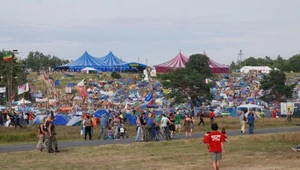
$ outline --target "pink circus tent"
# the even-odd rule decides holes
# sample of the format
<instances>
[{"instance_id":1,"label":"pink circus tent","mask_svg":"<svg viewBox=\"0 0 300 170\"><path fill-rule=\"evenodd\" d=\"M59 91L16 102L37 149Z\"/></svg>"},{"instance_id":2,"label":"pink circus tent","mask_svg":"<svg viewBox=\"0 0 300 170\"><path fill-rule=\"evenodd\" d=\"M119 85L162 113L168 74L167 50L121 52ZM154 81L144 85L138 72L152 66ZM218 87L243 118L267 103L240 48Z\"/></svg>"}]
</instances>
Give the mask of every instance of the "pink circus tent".
<instances>
[{"instance_id":1,"label":"pink circus tent","mask_svg":"<svg viewBox=\"0 0 300 170\"><path fill-rule=\"evenodd\" d=\"M156 70L156 72L161 73L165 73L169 71L170 70L180 68L185 68L185 64L188 60L188 57L185 57L180 51L178 55L174 58L168 61L161 64L157 65L154 66ZM213 74L222 73L229 73L230 71L230 67L226 65L222 64L219 63L209 58L209 65ZM205 52L204 55L206 55Z\"/></svg>"},{"instance_id":2,"label":"pink circus tent","mask_svg":"<svg viewBox=\"0 0 300 170\"><path fill-rule=\"evenodd\" d=\"M168 61L161 64L157 65L154 66L156 70L156 72L163 73L167 72L172 69L183 68L185 67L185 64L188 60L188 58L184 56L181 52L181 50L178 55L174 58Z\"/></svg>"}]
</instances>

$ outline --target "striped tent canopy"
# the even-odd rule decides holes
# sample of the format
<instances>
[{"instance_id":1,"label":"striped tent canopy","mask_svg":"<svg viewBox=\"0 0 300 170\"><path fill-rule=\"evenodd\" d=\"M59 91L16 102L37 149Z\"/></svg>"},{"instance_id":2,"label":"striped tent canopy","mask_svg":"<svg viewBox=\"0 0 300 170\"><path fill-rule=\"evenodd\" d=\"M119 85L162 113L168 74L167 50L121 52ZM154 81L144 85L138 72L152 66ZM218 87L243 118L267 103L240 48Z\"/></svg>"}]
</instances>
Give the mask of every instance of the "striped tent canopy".
<instances>
[{"instance_id":1,"label":"striped tent canopy","mask_svg":"<svg viewBox=\"0 0 300 170\"><path fill-rule=\"evenodd\" d=\"M215 74L218 73L229 73L230 71L230 67L226 65L222 64L219 63L209 58L209 67L211 68L211 72Z\"/></svg>"},{"instance_id":2,"label":"striped tent canopy","mask_svg":"<svg viewBox=\"0 0 300 170\"><path fill-rule=\"evenodd\" d=\"M110 51L107 55L99 59L104 62L106 66L113 66L123 64L127 63L123 61L117 57Z\"/></svg>"},{"instance_id":3,"label":"striped tent canopy","mask_svg":"<svg viewBox=\"0 0 300 170\"><path fill-rule=\"evenodd\" d=\"M174 58L168 61L161 64L157 65L154 66L156 70L156 72L160 73L164 73L169 71L171 69L184 68L185 66L185 64L188 60L188 58L184 56L181 52L181 50L178 55Z\"/></svg>"},{"instance_id":4,"label":"striped tent canopy","mask_svg":"<svg viewBox=\"0 0 300 170\"><path fill-rule=\"evenodd\" d=\"M82 56L81 56L77 59L69 63L58 67L59 68L65 68L76 69L80 69L80 70L86 67L91 67L96 69L100 69L102 67L106 65L105 63L97 58L92 56L86 51L85 51Z\"/></svg>"},{"instance_id":5,"label":"striped tent canopy","mask_svg":"<svg viewBox=\"0 0 300 170\"><path fill-rule=\"evenodd\" d=\"M156 70L156 72L161 73L165 73L169 71L170 70L180 68L185 68L185 65L188 60L188 57L185 57L180 51L178 55L174 58L164 63L157 65L154 66ZM213 74L222 73L229 73L230 69L230 67L226 65L222 64L219 63L209 58L209 67L210 67ZM205 52L204 55L206 55Z\"/></svg>"}]
</instances>

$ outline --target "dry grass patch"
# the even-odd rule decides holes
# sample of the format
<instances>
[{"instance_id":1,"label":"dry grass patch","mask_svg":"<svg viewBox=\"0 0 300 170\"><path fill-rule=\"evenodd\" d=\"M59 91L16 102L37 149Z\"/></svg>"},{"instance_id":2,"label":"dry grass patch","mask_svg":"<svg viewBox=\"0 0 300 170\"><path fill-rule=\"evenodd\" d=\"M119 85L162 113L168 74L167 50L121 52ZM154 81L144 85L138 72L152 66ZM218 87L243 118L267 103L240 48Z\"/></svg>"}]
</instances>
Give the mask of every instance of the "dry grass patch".
<instances>
[{"instance_id":1,"label":"dry grass patch","mask_svg":"<svg viewBox=\"0 0 300 170\"><path fill-rule=\"evenodd\" d=\"M59 154L49 154L45 152L34 151L10 153L4 153L0 155L1 160L0 165L1 169L92 169L181 169L211 169L210 155L207 151L206 146L202 143L202 139L192 139L190 140L181 140L166 142L135 143L124 145L110 145L90 147L85 147L65 149ZM287 133L260 135L253 135L229 137L230 142L226 144L226 153L223 158L222 163L222 169L232 170L233 169L251 169L298 169L300 166L300 154L290 150L300 142L300 132L294 133Z\"/></svg>"}]
</instances>

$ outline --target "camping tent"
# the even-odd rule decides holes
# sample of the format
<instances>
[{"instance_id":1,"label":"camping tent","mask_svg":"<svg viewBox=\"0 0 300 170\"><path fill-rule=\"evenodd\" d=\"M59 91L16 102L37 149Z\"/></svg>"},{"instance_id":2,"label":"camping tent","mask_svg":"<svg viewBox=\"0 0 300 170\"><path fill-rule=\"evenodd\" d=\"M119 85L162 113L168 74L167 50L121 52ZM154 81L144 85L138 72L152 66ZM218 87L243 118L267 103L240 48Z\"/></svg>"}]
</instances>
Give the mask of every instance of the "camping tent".
<instances>
[{"instance_id":1,"label":"camping tent","mask_svg":"<svg viewBox=\"0 0 300 170\"><path fill-rule=\"evenodd\" d=\"M104 113L107 117L110 117L110 113L109 113L105 110L97 110L94 114L95 117L100 118L101 118Z\"/></svg>"},{"instance_id":2,"label":"camping tent","mask_svg":"<svg viewBox=\"0 0 300 170\"><path fill-rule=\"evenodd\" d=\"M31 104L31 102L27 100L26 101L23 97L20 101L17 101L17 105L27 104Z\"/></svg>"},{"instance_id":3,"label":"camping tent","mask_svg":"<svg viewBox=\"0 0 300 170\"><path fill-rule=\"evenodd\" d=\"M241 68L241 72L244 73L248 73L252 71L260 72L262 73L266 73L268 74L272 69L270 67L266 66L245 66Z\"/></svg>"},{"instance_id":4,"label":"camping tent","mask_svg":"<svg viewBox=\"0 0 300 170\"><path fill-rule=\"evenodd\" d=\"M80 116L73 116L66 125L67 126L74 126L79 125L82 121L82 117Z\"/></svg>"},{"instance_id":5,"label":"camping tent","mask_svg":"<svg viewBox=\"0 0 300 170\"><path fill-rule=\"evenodd\" d=\"M168 71L168 70L180 68L185 68L185 65L187 61L188 63L188 58L183 55L180 50L178 55L174 58L164 63L157 65L154 66L156 70L156 72L160 73L164 73ZM209 58L209 67L211 68L211 72L215 74L218 73L229 73L230 69L230 67L226 65L222 64L219 63Z\"/></svg>"},{"instance_id":6,"label":"camping tent","mask_svg":"<svg viewBox=\"0 0 300 170\"><path fill-rule=\"evenodd\" d=\"M171 69L184 68L185 66L185 64L188 60L188 58L184 56L181 52L181 50L178 55L174 58L168 61L161 64L157 65L154 66L156 71L156 72L160 73L164 73L169 71Z\"/></svg>"},{"instance_id":7,"label":"camping tent","mask_svg":"<svg viewBox=\"0 0 300 170\"><path fill-rule=\"evenodd\" d=\"M69 119L66 115L58 114L55 116L54 123L53 121L54 125L60 125L65 126L69 121Z\"/></svg>"},{"instance_id":8,"label":"camping tent","mask_svg":"<svg viewBox=\"0 0 300 170\"><path fill-rule=\"evenodd\" d=\"M90 72L91 72L95 71L93 72L98 71L94 68L90 67L86 67L82 69L81 72L86 72L88 74Z\"/></svg>"},{"instance_id":9,"label":"camping tent","mask_svg":"<svg viewBox=\"0 0 300 170\"><path fill-rule=\"evenodd\" d=\"M86 51L85 50L84 54L77 59L72 62L69 63L61 66L57 67L59 70L59 68L63 69L65 68L70 69L76 71L80 70L86 67L91 67L96 69L100 69L102 67L106 65L103 61L97 58L92 56Z\"/></svg>"}]
</instances>

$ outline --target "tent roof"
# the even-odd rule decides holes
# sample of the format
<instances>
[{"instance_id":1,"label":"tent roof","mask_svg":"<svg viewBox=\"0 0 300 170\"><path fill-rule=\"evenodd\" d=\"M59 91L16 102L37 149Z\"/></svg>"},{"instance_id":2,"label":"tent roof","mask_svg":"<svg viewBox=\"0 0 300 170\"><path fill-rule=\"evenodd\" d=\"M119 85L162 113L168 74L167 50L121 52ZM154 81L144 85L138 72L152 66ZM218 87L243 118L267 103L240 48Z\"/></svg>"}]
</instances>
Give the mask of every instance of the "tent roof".
<instances>
[{"instance_id":1,"label":"tent roof","mask_svg":"<svg viewBox=\"0 0 300 170\"><path fill-rule=\"evenodd\" d=\"M178 55L174 58L168 61L161 64L156 65L153 67L162 67L177 68L184 68L185 66L185 64L188 60L188 58L184 56L181 52L181 50Z\"/></svg>"},{"instance_id":2,"label":"tent roof","mask_svg":"<svg viewBox=\"0 0 300 170\"><path fill-rule=\"evenodd\" d=\"M107 55L99 59L104 62L106 66L111 66L123 64L127 63L123 61L117 57L110 51Z\"/></svg>"},{"instance_id":3,"label":"tent roof","mask_svg":"<svg viewBox=\"0 0 300 170\"><path fill-rule=\"evenodd\" d=\"M85 51L82 56L81 56L77 59L72 62L69 63L58 67L93 67L97 68L98 67L105 66L106 64L104 62L97 58L92 56L86 51Z\"/></svg>"},{"instance_id":4,"label":"tent roof","mask_svg":"<svg viewBox=\"0 0 300 170\"><path fill-rule=\"evenodd\" d=\"M229 70L229 66L222 64L219 63L209 58L209 67L212 68L228 68Z\"/></svg>"},{"instance_id":5,"label":"tent roof","mask_svg":"<svg viewBox=\"0 0 300 170\"><path fill-rule=\"evenodd\" d=\"M187 62L189 58L184 56L180 51L178 55L174 58L164 63L157 65L153 66L155 67L157 72L167 72L168 70L168 68L173 69L180 68L184 68L186 63ZM209 66L211 69L213 74L214 73L228 73L230 69L230 67L226 65L222 64L219 63L209 58Z\"/></svg>"}]
</instances>

